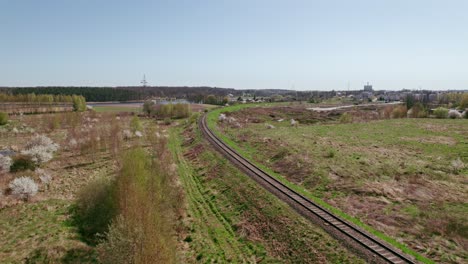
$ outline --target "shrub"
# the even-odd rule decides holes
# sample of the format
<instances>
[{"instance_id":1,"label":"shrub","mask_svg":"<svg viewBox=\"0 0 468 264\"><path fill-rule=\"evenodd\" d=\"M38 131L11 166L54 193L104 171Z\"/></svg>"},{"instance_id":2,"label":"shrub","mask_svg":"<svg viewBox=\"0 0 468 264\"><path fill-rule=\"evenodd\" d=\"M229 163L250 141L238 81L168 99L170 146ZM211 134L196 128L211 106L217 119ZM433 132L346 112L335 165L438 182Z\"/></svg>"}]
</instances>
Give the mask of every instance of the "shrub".
<instances>
[{"instance_id":1,"label":"shrub","mask_svg":"<svg viewBox=\"0 0 468 264\"><path fill-rule=\"evenodd\" d=\"M416 118L420 118L427 117L427 113L424 107L421 103L418 102L414 104L414 105L411 109L411 113L409 117Z\"/></svg>"},{"instance_id":2,"label":"shrub","mask_svg":"<svg viewBox=\"0 0 468 264\"><path fill-rule=\"evenodd\" d=\"M402 105L395 107L392 112L392 118L405 118L407 115L407 107Z\"/></svg>"},{"instance_id":3,"label":"shrub","mask_svg":"<svg viewBox=\"0 0 468 264\"><path fill-rule=\"evenodd\" d=\"M166 125L170 125L171 123L171 119L169 118L165 118L164 121L165 126Z\"/></svg>"},{"instance_id":4,"label":"shrub","mask_svg":"<svg viewBox=\"0 0 468 264\"><path fill-rule=\"evenodd\" d=\"M21 154L24 155L30 156L34 162L38 163L45 163L53 158L53 153L58 150L59 146L51 140L51 139L44 135L37 135L29 142L28 142Z\"/></svg>"},{"instance_id":5,"label":"shrub","mask_svg":"<svg viewBox=\"0 0 468 264\"><path fill-rule=\"evenodd\" d=\"M7 156L2 156L4 155L0 154L0 172L9 172L12 163L12 159L11 158Z\"/></svg>"},{"instance_id":6,"label":"shrub","mask_svg":"<svg viewBox=\"0 0 468 264\"><path fill-rule=\"evenodd\" d=\"M448 109L441 107L438 108L434 110L434 114L436 118L442 118L440 119L447 118L448 114Z\"/></svg>"},{"instance_id":7,"label":"shrub","mask_svg":"<svg viewBox=\"0 0 468 264\"><path fill-rule=\"evenodd\" d=\"M19 155L15 157L14 156L13 163L10 168L10 169L11 172L15 172L29 170L34 171L36 166L36 164L32 159L32 157L23 155Z\"/></svg>"},{"instance_id":8,"label":"shrub","mask_svg":"<svg viewBox=\"0 0 468 264\"><path fill-rule=\"evenodd\" d=\"M21 177L14 179L11 183L10 181L9 187L11 190L13 195L19 198L27 201L28 200L36 194L38 190L38 186L37 185L31 178L27 177Z\"/></svg>"},{"instance_id":9,"label":"shrub","mask_svg":"<svg viewBox=\"0 0 468 264\"><path fill-rule=\"evenodd\" d=\"M143 129L142 125L138 116L134 116L131 121L130 124L131 131L134 133L137 131L141 131Z\"/></svg>"},{"instance_id":10,"label":"shrub","mask_svg":"<svg viewBox=\"0 0 468 264\"><path fill-rule=\"evenodd\" d=\"M0 112L0 125L4 125L8 123L8 118L9 120L8 114L4 112Z\"/></svg>"},{"instance_id":11,"label":"shrub","mask_svg":"<svg viewBox=\"0 0 468 264\"><path fill-rule=\"evenodd\" d=\"M335 157L336 152L334 151L336 150L330 149L325 156L327 158L331 158Z\"/></svg>"},{"instance_id":12,"label":"shrub","mask_svg":"<svg viewBox=\"0 0 468 264\"><path fill-rule=\"evenodd\" d=\"M100 263L107 264L120 264L133 263L134 257L136 253L136 244L131 241L139 241L136 233L132 231L128 224L122 216L118 216L112 223L109 228L108 232L106 234L106 240L101 241L98 246L99 257Z\"/></svg>"},{"instance_id":13,"label":"shrub","mask_svg":"<svg viewBox=\"0 0 468 264\"><path fill-rule=\"evenodd\" d=\"M82 96L73 95L72 98L73 105L74 111L78 111L81 112L86 110L87 109L86 104L85 98Z\"/></svg>"},{"instance_id":14,"label":"shrub","mask_svg":"<svg viewBox=\"0 0 468 264\"><path fill-rule=\"evenodd\" d=\"M23 155L30 156L32 160L33 161L38 164L47 162L53 158L53 153L49 151L49 149L45 146L35 146L33 148L21 151L22 156Z\"/></svg>"},{"instance_id":15,"label":"shrub","mask_svg":"<svg viewBox=\"0 0 468 264\"><path fill-rule=\"evenodd\" d=\"M108 231L108 227L116 213L117 206L115 200L114 189L112 181L100 178L91 182L81 189L77 195L76 209L74 219L78 227L80 232L87 241L91 243L97 242L98 234L103 234Z\"/></svg>"},{"instance_id":16,"label":"shrub","mask_svg":"<svg viewBox=\"0 0 468 264\"><path fill-rule=\"evenodd\" d=\"M461 116L463 115L456 110L449 110L448 114L449 118L454 119L463 117Z\"/></svg>"},{"instance_id":17,"label":"shrub","mask_svg":"<svg viewBox=\"0 0 468 264\"><path fill-rule=\"evenodd\" d=\"M348 113L345 113L341 115L339 119L340 123L349 123L353 122L353 117L352 115Z\"/></svg>"},{"instance_id":18,"label":"shrub","mask_svg":"<svg viewBox=\"0 0 468 264\"><path fill-rule=\"evenodd\" d=\"M145 101L143 105L143 112L147 114L147 115L151 115L153 111L154 103L153 101Z\"/></svg>"},{"instance_id":19,"label":"shrub","mask_svg":"<svg viewBox=\"0 0 468 264\"><path fill-rule=\"evenodd\" d=\"M123 133L123 138L126 140L131 139L133 135L130 130L123 130L122 135Z\"/></svg>"}]
</instances>

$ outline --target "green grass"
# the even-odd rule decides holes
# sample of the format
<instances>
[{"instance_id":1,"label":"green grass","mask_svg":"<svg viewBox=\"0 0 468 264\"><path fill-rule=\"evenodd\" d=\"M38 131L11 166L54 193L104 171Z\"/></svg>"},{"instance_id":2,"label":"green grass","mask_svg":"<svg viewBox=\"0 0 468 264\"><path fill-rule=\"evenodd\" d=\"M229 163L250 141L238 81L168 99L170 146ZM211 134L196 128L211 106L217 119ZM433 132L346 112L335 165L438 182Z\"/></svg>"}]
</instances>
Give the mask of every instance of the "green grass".
<instances>
[{"instance_id":1,"label":"green grass","mask_svg":"<svg viewBox=\"0 0 468 264\"><path fill-rule=\"evenodd\" d=\"M0 258L3 263L22 263L25 258L29 258L36 261L43 261L37 263L42 263L46 260L51 261L59 261L62 263L71 263L78 260L81 263L96 263L96 252L79 240L77 233L76 228L71 225L68 219L68 215L70 203L62 200L47 200L39 202L23 204L0 210L0 226L2 227L0 233Z\"/></svg>"},{"instance_id":2,"label":"green grass","mask_svg":"<svg viewBox=\"0 0 468 264\"><path fill-rule=\"evenodd\" d=\"M238 105L230 107L216 109L208 113L207 119L208 127L221 139L231 147L262 169L292 189L314 201L339 216L363 228L374 235L398 248L404 252L415 257L419 261L426 263L435 263L409 248L405 245L365 224L357 218L353 217L330 205L306 189L290 182L285 178L272 170L266 166L255 161L254 155L256 155L257 151L249 145L245 145L242 147L238 146L232 139L218 130L217 125L217 120L220 113L237 111L247 107L252 107L252 105ZM331 131L329 127L323 126L309 126L323 131L322 133L329 131ZM347 129L347 133L352 130L348 127ZM295 129L288 129L289 132Z\"/></svg>"},{"instance_id":3,"label":"green grass","mask_svg":"<svg viewBox=\"0 0 468 264\"><path fill-rule=\"evenodd\" d=\"M217 153L210 149L202 139L199 131L193 126L195 139L190 145L182 147L181 127L171 129L171 135L169 145L178 164L178 172L186 193L188 208L190 232L185 239L190 244L194 257L204 263L217 262L249 262L255 260L264 263L313 263L319 261L333 263L362 263L362 261L343 248L337 241L333 239L321 229L303 218L274 196L262 188ZM203 150L197 154L195 160L188 159L183 154L192 151L198 146L203 146Z\"/></svg>"}]
</instances>

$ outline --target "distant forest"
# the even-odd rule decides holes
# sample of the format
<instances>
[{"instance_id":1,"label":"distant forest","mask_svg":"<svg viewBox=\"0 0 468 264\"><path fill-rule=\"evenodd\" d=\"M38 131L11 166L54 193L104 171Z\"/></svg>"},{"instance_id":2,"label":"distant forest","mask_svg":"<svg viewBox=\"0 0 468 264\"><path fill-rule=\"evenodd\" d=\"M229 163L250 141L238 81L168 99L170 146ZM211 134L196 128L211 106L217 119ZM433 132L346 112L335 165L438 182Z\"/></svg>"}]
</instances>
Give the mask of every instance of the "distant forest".
<instances>
[{"instance_id":1,"label":"distant forest","mask_svg":"<svg viewBox=\"0 0 468 264\"><path fill-rule=\"evenodd\" d=\"M245 94L259 98L264 97L280 96L285 98L287 97L305 101L311 98L328 98L333 96L336 92L298 91L271 89L256 90L252 89L246 90L238 90L231 88L205 87L177 87L159 86L143 87L138 87L14 87L16 88L4 87L0 88L0 92L16 95L21 94L29 94L33 93L38 94L65 95L82 95L89 102L124 101L145 100L154 97L170 97L174 98L185 99L191 102L199 102L206 101L207 97L211 95L214 96L220 100L231 93L235 97Z\"/></svg>"}]
</instances>

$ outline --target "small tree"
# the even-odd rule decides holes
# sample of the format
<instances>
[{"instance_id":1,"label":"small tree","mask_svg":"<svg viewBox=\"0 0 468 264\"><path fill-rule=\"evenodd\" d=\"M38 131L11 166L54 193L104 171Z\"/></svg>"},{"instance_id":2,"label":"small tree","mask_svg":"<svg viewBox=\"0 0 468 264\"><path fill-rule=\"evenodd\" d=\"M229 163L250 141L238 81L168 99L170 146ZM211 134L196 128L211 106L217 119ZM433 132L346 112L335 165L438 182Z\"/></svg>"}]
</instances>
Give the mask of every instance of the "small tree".
<instances>
[{"instance_id":1,"label":"small tree","mask_svg":"<svg viewBox=\"0 0 468 264\"><path fill-rule=\"evenodd\" d=\"M79 111L79 112L87 110L86 109L86 102L84 97L83 96L73 95L72 98L73 107L74 111Z\"/></svg>"},{"instance_id":2,"label":"small tree","mask_svg":"<svg viewBox=\"0 0 468 264\"><path fill-rule=\"evenodd\" d=\"M27 177L21 177L13 180L9 185L13 195L17 197L26 201L28 200L36 194L38 190L38 186L37 185L31 178Z\"/></svg>"},{"instance_id":3,"label":"small tree","mask_svg":"<svg viewBox=\"0 0 468 264\"><path fill-rule=\"evenodd\" d=\"M143 105L143 112L147 114L147 115L151 115L153 110L154 102L152 101L145 101Z\"/></svg>"},{"instance_id":4,"label":"small tree","mask_svg":"<svg viewBox=\"0 0 468 264\"><path fill-rule=\"evenodd\" d=\"M0 112L0 125L4 125L8 123L8 118L9 120L8 114L4 112Z\"/></svg>"},{"instance_id":5,"label":"small tree","mask_svg":"<svg viewBox=\"0 0 468 264\"><path fill-rule=\"evenodd\" d=\"M208 95L206 98L205 102L206 104L210 104L214 105L218 104L216 97L213 95Z\"/></svg>"}]
</instances>

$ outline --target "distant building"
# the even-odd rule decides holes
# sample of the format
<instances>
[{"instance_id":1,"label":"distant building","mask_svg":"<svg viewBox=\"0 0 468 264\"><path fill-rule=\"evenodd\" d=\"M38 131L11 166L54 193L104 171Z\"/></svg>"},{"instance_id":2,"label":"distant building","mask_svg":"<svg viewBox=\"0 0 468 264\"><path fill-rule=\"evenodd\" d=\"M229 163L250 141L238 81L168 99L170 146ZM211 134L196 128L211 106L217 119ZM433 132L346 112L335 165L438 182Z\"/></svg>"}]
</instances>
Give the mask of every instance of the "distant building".
<instances>
[{"instance_id":1,"label":"distant building","mask_svg":"<svg viewBox=\"0 0 468 264\"><path fill-rule=\"evenodd\" d=\"M368 81L366 85L364 85L364 91L369 92L373 92L372 84L371 86L369 83Z\"/></svg>"}]
</instances>

